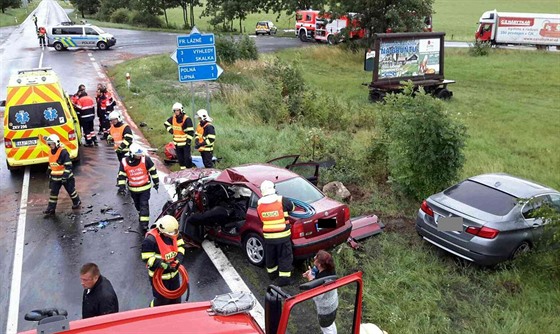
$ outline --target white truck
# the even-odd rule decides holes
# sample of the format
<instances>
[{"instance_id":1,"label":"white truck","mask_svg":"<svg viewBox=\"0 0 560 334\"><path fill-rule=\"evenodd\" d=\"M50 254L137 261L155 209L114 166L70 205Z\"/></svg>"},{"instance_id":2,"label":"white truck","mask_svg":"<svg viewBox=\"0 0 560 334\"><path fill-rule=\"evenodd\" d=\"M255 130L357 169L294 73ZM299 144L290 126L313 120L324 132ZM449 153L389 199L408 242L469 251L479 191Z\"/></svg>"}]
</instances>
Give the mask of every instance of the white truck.
<instances>
[{"instance_id":1,"label":"white truck","mask_svg":"<svg viewBox=\"0 0 560 334\"><path fill-rule=\"evenodd\" d=\"M476 40L489 42L493 45L533 45L540 49L545 49L551 46L560 47L560 14L513 13L511 12L500 12L495 10L486 12L479 18L479 26L475 34Z\"/></svg>"}]
</instances>

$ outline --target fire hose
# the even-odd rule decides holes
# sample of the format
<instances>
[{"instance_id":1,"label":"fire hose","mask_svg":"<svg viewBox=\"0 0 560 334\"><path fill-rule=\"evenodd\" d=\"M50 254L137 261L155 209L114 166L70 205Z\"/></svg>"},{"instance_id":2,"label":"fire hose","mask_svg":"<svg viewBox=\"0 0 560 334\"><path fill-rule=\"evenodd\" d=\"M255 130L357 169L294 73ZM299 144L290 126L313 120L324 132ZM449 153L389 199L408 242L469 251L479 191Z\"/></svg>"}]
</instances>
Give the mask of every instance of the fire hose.
<instances>
[{"instance_id":1,"label":"fire hose","mask_svg":"<svg viewBox=\"0 0 560 334\"><path fill-rule=\"evenodd\" d=\"M304 201L292 198L289 198L297 208L304 210L302 211L291 211L290 216L297 218L309 218L314 216L316 211L315 211L314 207Z\"/></svg>"},{"instance_id":2,"label":"fire hose","mask_svg":"<svg viewBox=\"0 0 560 334\"><path fill-rule=\"evenodd\" d=\"M162 277L164 269L160 267L155 270L153 277L153 285L157 292L166 298L171 299L176 299L181 297L185 292L189 290L189 279L187 271L183 265L179 265L177 269L181 277L181 284L179 288L175 290L169 290L164 286ZM187 293L186 301L188 301L189 297L189 293Z\"/></svg>"}]
</instances>

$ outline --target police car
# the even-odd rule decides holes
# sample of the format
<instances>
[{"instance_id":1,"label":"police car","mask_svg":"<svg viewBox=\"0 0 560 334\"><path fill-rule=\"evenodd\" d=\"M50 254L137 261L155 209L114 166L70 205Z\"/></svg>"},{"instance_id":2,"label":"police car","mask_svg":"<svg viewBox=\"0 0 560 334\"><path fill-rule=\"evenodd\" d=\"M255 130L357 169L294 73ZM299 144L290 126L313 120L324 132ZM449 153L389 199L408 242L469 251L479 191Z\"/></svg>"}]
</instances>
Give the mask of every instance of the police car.
<instances>
[{"instance_id":1,"label":"police car","mask_svg":"<svg viewBox=\"0 0 560 334\"><path fill-rule=\"evenodd\" d=\"M96 47L101 50L105 50L116 44L116 40L113 35L107 33L97 26L88 24L70 24L67 22L63 22L60 24L49 28L47 32L48 42L47 46L55 48L55 50L60 51L64 50L70 47L77 47L81 48L86 47Z\"/></svg>"}]
</instances>

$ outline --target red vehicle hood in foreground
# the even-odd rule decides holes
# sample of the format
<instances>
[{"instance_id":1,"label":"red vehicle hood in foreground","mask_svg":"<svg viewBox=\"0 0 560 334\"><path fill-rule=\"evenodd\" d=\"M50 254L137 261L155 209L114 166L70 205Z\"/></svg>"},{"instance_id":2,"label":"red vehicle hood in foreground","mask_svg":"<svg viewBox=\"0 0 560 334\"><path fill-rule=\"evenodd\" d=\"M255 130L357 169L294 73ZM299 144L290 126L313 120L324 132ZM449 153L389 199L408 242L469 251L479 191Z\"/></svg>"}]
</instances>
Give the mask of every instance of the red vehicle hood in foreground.
<instances>
[{"instance_id":1,"label":"red vehicle hood in foreground","mask_svg":"<svg viewBox=\"0 0 560 334\"><path fill-rule=\"evenodd\" d=\"M112 333L116 334L163 333L184 334L191 333L203 333L214 334L225 333L248 334L264 334L254 319L247 313L241 313L227 316L211 315L207 312L211 307L211 302L199 302L187 303L134 310L74 321L70 321L70 330L62 332L66 334L78 333L99 334ZM22 333L24 334L36 334L38 330L34 329Z\"/></svg>"}]
</instances>

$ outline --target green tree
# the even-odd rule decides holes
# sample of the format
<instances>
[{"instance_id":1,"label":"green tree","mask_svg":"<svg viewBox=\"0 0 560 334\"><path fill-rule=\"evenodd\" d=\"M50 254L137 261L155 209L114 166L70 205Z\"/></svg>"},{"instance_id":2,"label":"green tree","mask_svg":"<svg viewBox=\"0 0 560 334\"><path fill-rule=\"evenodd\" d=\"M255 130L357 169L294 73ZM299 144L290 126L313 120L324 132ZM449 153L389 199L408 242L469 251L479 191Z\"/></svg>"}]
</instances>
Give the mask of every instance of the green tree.
<instances>
[{"instance_id":1,"label":"green tree","mask_svg":"<svg viewBox=\"0 0 560 334\"><path fill-rule=\"evenodd\" d=\"M261 2L260 8L266 11L270 10L279 15L284 11L287 15L294 13L298 10L309 9L323 10L327 0L284 0L280 1L270 0L266 0Z\"/></svg>"},{"instance_id":2,"label":"green tree","mask_svg":"<svg viewBox=\"0 0 560 334\"><path fill-rule=\"evenodd\" d=\"M225 31L233 31L233 20L239 20L239 32L243 32L242 25L243 20L245 20L248 14L258 12L261 5L260 0L207 0L206 6L202 16L212 17L210 23L215 26L221 23Z\"/></svg>"},{"instance_id":3,"label":"green tree","mask_svg":"<svg viewBox=\"0 0 560 334\"><path fill-rule=\"evenodd\" d=\"M163 10L165 2L165 0L131 0L132 4L133 7L142 13L144 13L156 16L161 15L163 14Z\"/></svg>"},{"instance_id":4,"label":"green tree","mask_svg":"<svg viewBox=\"0 0 560 334\"><path fill-rule=\"evenodd\" d=\"M4 12L5 14L5 10L9 8L20 8L21 4L21 1L19 0L0 0L0 6L3 14Z\"/></svg>"},{"instance_id":5,"label":"green tree","mask_svg":"<svg viewBox=\"0 0 560 334\"><path fill-rule=\"evenodd\" d=\"M112 13L116 10L120 8L124 8L129 9L131 8L131 0L121 0L117 1L111 0L99 0L100 2L99 8L97 12L97 16L100 20L104 20L108 21Z\"/></svg>"},{"instance_id":6,"label":"green tree","mask_svg":"<svg viewBox=\"0 0 560 334\"><path fill-rule=\"evenodd\" d=\"M80 12L82 18L85 18L85 14L96 14L100 6L100 0L70 0L71 4L76 8L76 10Z\"/></svg>"},{"instance_id":7,"label":"green tree","mask_svg":"<svg viewBox=\"0 0 560 334\"><path fill-rule=\"evenodd\" d=\"M360 22L362 27L367 29L371 32L370 39L374 33L386 32L389 27L394 32L421 31L425 25L424 21L426 17L431 16L433 11L432 6L434 0L356 0L349 2L342 2L334 0L329 0L329 9L337 16L343 15L350 12L360 13L361 17Z\"/></svg>"}]
</instances>

